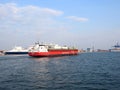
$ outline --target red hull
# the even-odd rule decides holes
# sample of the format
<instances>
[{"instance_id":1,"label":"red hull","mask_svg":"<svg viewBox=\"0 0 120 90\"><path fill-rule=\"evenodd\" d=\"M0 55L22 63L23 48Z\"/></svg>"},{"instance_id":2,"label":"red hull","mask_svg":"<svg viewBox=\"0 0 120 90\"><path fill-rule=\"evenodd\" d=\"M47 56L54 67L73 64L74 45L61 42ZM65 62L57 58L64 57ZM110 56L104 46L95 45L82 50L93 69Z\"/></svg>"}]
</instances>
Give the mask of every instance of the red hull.
<instances>
[{"instance_id":1,"label":"red hull","mask_svg":"<svg viewBox=\"0 0 120 90\"><path fill-rule=\"evenodd\" d=\"M53 56L66 55L77 55L78 54L78 50L76 49L74 50L50 50L47 52L31 52L27 53L30 55L28 56L39 57L44 57Z\"/></svg>"}]
</instances>

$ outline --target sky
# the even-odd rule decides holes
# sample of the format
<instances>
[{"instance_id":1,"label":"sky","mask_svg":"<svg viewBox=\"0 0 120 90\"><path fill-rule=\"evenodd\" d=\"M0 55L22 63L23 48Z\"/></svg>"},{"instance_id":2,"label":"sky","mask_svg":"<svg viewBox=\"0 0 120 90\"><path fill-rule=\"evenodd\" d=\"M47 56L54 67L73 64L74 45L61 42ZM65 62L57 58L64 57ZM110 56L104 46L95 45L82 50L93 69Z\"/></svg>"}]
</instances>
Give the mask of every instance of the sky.
<instances>
[{"instance_id":1,"label":"sky","mask_svg":"<svg viewBox=\"0 0 120 90\"><path fill-rule=\"evenodd\" d=\"M28 47L38 41L40 42L49 43L53 43L61 45L74 46L80 49L84 49L93 47L93 45L95 49L110 49L116 42L120 42L120 10L119 12L120 6L120 0L0 0L0 50L10 49L16 46Z\"/></svg>"}]
</instances>

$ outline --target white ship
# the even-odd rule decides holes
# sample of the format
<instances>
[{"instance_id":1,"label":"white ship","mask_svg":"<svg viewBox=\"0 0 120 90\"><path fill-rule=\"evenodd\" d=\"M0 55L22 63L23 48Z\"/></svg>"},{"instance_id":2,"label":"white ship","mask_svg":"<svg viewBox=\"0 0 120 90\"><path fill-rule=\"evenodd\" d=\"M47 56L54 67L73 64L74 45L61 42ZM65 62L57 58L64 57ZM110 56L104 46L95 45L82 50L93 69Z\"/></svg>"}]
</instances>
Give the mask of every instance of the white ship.
<instances>
[{"instance_id":1,"label":"white ship","mask_svg":"<svg viewBox=\"0 0 120 90\"><path fill-rule=\"evenodd\" d=\"M11 50L5 51L5 54L28 54L28 50L30 49L25 49L20 46L16 46Z\"/></svg>"},{"instance_id":2,"label":"white ship","mask_svg":"<svg viewBox=\"0 0 120 90\"><path fill-rule=\"evenodd\" d=\"M117 44L112 47L114 48L110 49L110 52L120 52L120 46L117 41Z\"/></svg>"}]
</instances>

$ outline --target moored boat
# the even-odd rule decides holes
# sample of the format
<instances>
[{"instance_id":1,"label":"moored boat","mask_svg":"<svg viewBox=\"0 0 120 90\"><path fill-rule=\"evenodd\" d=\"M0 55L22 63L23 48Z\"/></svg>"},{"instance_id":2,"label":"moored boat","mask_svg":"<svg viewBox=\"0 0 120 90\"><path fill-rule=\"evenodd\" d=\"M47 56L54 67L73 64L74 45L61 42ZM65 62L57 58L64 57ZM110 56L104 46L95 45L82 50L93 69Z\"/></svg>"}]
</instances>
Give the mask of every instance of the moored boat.
<instances>
[{"instance_id":1,"label":"moored boat","mask_svg":"<svg viewBox=\"0 0 120 90\"><path fill-rule=\"evenodd\" d=\"M55 56L68 55L77 55L78 53L78 49L74 48L72 48L65 46L60 46L56 44L42 44L36 43L29 51L29 53L28 51L29 56L38 57L44 57Z\"/></svg>"}]
</instances>

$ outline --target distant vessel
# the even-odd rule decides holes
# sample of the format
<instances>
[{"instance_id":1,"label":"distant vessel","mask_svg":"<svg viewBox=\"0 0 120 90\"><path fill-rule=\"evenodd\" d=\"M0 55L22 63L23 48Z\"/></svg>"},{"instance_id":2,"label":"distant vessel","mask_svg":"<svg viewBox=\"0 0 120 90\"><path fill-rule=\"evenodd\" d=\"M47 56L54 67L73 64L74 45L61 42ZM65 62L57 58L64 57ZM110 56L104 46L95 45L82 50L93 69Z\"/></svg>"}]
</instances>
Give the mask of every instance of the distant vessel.
<instances>
[{"instance_id":1,"label":"distant vessel","mask_svg":"<svg viewBox=\"0 0 120 90\"><path fill-rule=\"evenodd\" d=\"M25 49L20 46L15 46L12 50L6 51L5 50L4 54L28 54L28 49Z\"/></svg>"},{"instance_id":2,"label":"distant vessel","mask_svg":"<svg viewBox=\"0 0 120 90\"><path fill-rule=\"evenodd\" d=\"M39 57L46 57L53 56L66 55L77 55L78 53L78 49L72 48L65 46L60 46L56 44L43 44L35 43L35 45L30 49L28 53L30 55L28 56Z\"/></svg>"},{"instance_id":3,"label":"distant vessel","mask_svg":"<svg viewBox=\"0 0 120 90\"><path fill-rule=\"evenodd\" d=\"M117 41L117 44L113 46L115 48L110 49L110 52L120 52L120 46Z\"/></svg>"}]
</instances>

